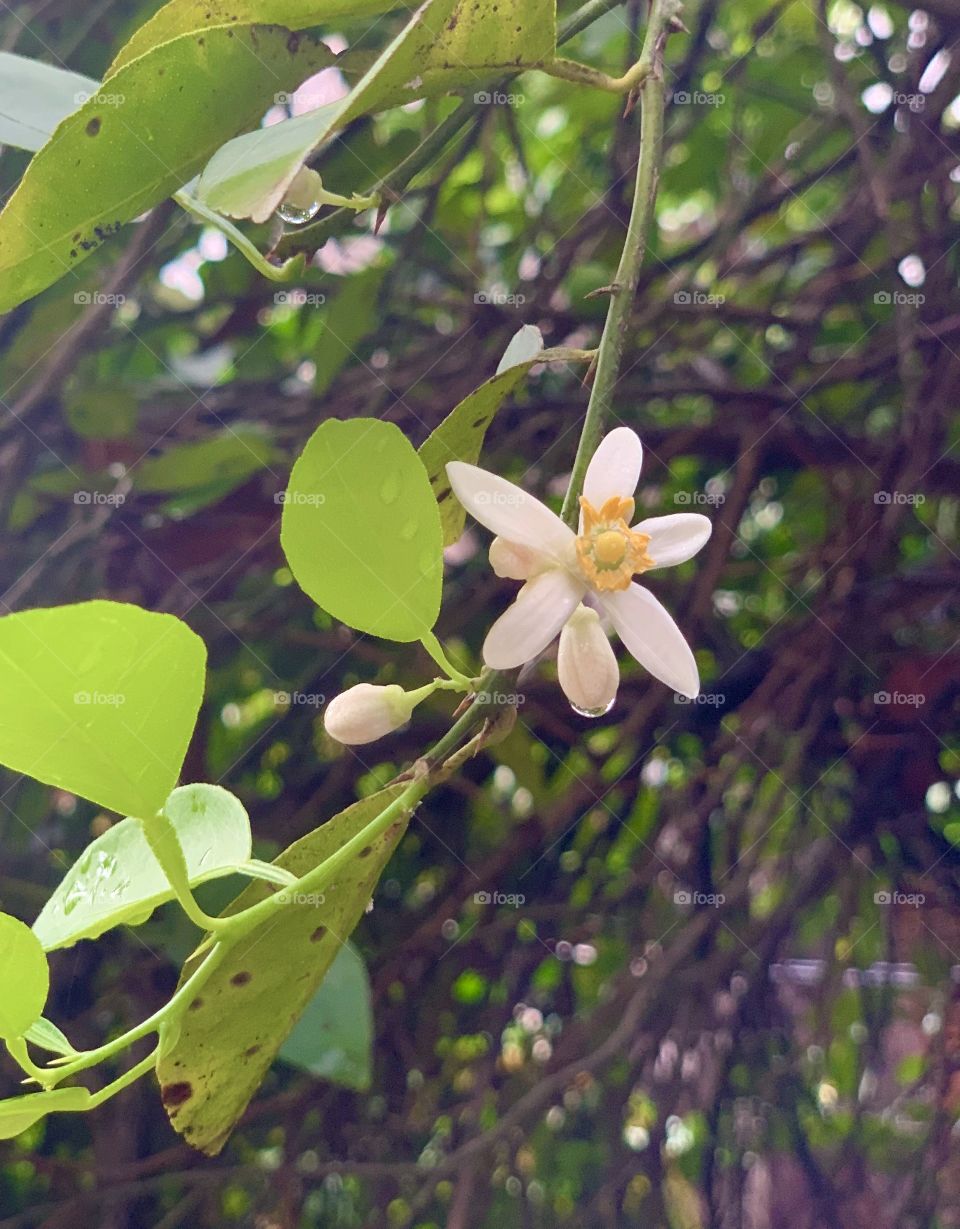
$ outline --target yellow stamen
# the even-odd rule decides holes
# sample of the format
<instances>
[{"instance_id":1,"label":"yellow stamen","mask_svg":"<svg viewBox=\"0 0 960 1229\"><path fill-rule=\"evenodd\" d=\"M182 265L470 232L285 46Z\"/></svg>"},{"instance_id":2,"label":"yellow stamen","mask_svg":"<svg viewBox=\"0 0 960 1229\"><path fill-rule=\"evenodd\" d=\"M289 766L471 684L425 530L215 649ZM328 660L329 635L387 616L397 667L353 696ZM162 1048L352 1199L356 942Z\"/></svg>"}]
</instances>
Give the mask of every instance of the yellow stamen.
<instances>
[{"instance_id":1,"label":"yellow stamen","mask_svg":"<svg viewBox=\"0 0 960 1229\"><path fill-rule=\"evenodd\" d=\"M581 571L591 586L599 590L623 590L629 586L634 575L641 573L656 565L647 552L651 536L633 530L628 526L635 507L633 499L613 496L598 511L582 496L580 501L583 517L583 530L576 540L576 554Z\"/></svg>"}]
</instances>

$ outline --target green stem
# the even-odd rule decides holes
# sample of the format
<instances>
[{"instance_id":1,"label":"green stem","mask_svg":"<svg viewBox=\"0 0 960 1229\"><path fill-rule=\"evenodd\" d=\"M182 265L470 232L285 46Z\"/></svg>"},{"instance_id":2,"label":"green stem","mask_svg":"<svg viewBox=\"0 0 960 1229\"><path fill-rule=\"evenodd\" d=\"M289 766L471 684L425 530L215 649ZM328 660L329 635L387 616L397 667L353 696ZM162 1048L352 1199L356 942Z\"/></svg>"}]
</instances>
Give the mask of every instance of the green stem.
<instances>
[{"instance_id":1,"label":"green stem","mask_svg":"<svg viewBox=\"0 0 960 1229\"><path fill-rule=\"evenodd\" d=\"M678 0L654 0L640 58L635 68L642 69L640 146L631 212L625 241L615 279L609 288L610 302L599 347L591 393L567 492L561 514L567 524L574 528L578 520L580 495L588 464L599 442L603 423L611 411L614 391L618 380L626 333L655 205L662 143L664 100L663 51L671 23L679 14Z\"/></svg>"},{"instance_id":2,"label":"green stem","mask_svg":"<svg viewBox=\"0 0 960 1229\"><path fill-rule=\"evenodd\" d=\"M628 93L642 84L649 67L639 61L622 77L614 78L599 70L578 61L562 58L556 58L541 65L541 71L558 78L620 94Z\"/></svg>"},{"instance_id":3,"label":"green stem","mask_svg":"<svg viewBox=\"0 0 960 1229\"><path fill-rule=\"evenodd\" d=\"M73 1075L117 1054L139 1039L157 1031L168 1017L188 1007L198 992L223 960L227 951L227 946L218 942L191 976L180 986L167 1003L142 1022L119 1036L95 1049L83 1052L70 1061L43 1071L44 1086L50 1087Z\"/></svg>"},{"instance_id":4,"label":"green stem","mask_svg":"<svg viewBox=\"0 0 960 1229\"><path fill-rule=\"evenodd\" d=\"M228 220L182 189L173 195L173 199L186 211L196 218L217 228L245 257L252 266L264 276L273 281L288 281L304 269L305 261L302 256L294 256L280 265L271 264L246 235Z\"/></svg>"},{"instance_id":5,"label":"green stem","mask_svg":"<svg viewBox=\"0 0 960 1229\"><path fill-rule=\"evenodd\" d=\"M455 668L449 661L439 640L432 631L428 631L421 639L421 643L430 656L449 678L461 688L467 690L472 689L475 681Z\"/></svg>"}]
</instances>

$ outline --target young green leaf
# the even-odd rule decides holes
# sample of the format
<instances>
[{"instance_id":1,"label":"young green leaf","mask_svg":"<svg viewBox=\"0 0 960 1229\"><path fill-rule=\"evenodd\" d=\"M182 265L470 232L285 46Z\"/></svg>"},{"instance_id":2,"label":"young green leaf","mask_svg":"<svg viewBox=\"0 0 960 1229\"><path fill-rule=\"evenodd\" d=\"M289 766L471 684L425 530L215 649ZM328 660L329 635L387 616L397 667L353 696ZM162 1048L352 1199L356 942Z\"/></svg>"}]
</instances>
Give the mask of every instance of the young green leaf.
<instances>
[{"instance_id":1,"label":"young green leaf","mask_svg":"<svg viewBox=\"0 0 960 1229\"><path fill-rule=\"evenodd\" d=\"M70 1041L54 1023L43 1017L39 1017L23 1035L24 1040L51 1053L67 1057L74 1056L77 1052Z\"/></svg>"},{"instance_id":2,"label":"young green leaf","mask_svg":"<svg viewBox=\"0 0 960 1229\"><path fill-rule=\"evenodd\" d=\"M0 144L35 152L48 140L59 123L99 90L98 81L43 62L7 52L0 52Z\"/></svg>"},{"instance_id":3,"label":"young green leaf","mask_svg":"<svg viewBox=\"0 0 960 1229\"><path fill-rule=\"evenodd\" d=\"M201 35L185 35L159 46L121 68L104 88L66 118L35 157L0 215L0 311L5 311L45 288L76 266L124 224L180 188L229 137L257 122L277 92L296 86L308 75L336 59L321 42L274 26L212 28Z\"/></svg>"},{"instance_id":4,"label":"young green leaf","mask_svg":"<svg viewBox=\"0 0 960 1229\"><path fill-rule=\"evenodd\" d=\"M34 923L33 930L46 950L69 946L81 939L93 939L115 926L141 924L157 906L174 898L174 892L152 850L139 819L129 817L114 825L88 846L76 863L70 868ZM232 872L250 858L251 840L248 816L239 800L225 789L211 784L192 784L173 790L163 809L183 853L189 887Z\"/></svg>"},{"instance_id":5,"label":"young green leaf","mask_svg":"<svg viewBox=\"0 0 960 1229\"><path fill-rule=\"evenodd\" d=\"M293 575L305 592L333 617L363 632L402 642L418 640L431 629L439 613L442 579L441 529L439 511L422 462L402 432L392 424L373 419L329 420L316 430L293 467L283 506L281 543Z\"/></svg>"},{"instance_id":6,"label":"young green leaf","mask_svg":"<svg viewBox=\"0 0 960 1229\"><path fill-rule=\"evenodd\" d=\"M106 601L90 602L18 613L0 618L0 763L122 814L149 815L160 809L177 780L203 695L206 652L202 640L173 615L149 612L135 606Z\"/></svg>"},{"instance_id":7,"label":"young green leaf","mask_svg":"<svg viewBox=\"0 0 960 1229\"><path fill-rule=\"evenodd\" d=\"M278 1058L315 1076L361 1091L370 1087L372 1071L373 1020L369 979L363 959L349 941L341 947L323 981L279 1051Z\"/></svg>"},{"instance_id":8,"label":"young green leaf","mask_svg":"<svg viewBox=\"0 0 960 1229\"><path fill-rule=\"evenodd\" d=\"M284 1041L318 987L342 945L359 921L382 871L407 825L400 817L383 835L372 841L368 853L352 860L321 894L299 896L290 888L291 898L280 913L269 917L231 950L178 1023L180 1033L156 1064L161 1093L173 1125L193 1146L212 1154L219 1152ZM354 804L285 850L275 863L301 876L327 859L379 815L405 788L398 784ZM235 913L273 894L268 884L251 883L226 912ZM196 967L195 960L185 967L180 984Z\"/></svg>"},{"instance_id":9,"label":"young green leaf","mask_svg":"<svg viewBox=\"0 0 960 1229\"><path fill-rule=\"evenodd\" d=\"M68 1087L44 1091L0 1101L0 1139L12 1138L24 1132L45 1116L55 1112L82 1111L88 1108L92 1095L88 1089L80 1087Z\"/></svg>"},{"instance_id":10,"label":"young green leaf","mask_svg":"<svg viewBox=\"0 0 960 1229\"><path fill-rule=\"evenodd\" d=\"M6 913L0 913L0 1037L6 1040L20 1037L40 1019L49 989L49 973L46 956L38 939L24 923Z\"/></svg>"}]
</instances>

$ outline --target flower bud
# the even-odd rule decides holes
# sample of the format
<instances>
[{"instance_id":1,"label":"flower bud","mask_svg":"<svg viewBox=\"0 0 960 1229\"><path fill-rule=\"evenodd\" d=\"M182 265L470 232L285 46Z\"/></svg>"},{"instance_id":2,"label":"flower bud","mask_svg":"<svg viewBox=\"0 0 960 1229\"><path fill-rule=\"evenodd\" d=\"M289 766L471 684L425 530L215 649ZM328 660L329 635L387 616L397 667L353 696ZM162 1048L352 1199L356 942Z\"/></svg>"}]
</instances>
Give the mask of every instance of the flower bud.
<instances>
[{"instance_id":1,"label":"flower bud","mask_svg":"<svg viewBox=\"0 0 960 1229\"><path fill-rule=\"evenodd\" d=\"M558 676L563 691L575 710L585 716L598 717L609 711L615 700L619 682L619 670L614 652L601 625L599 616L596 611L581 604L570 617L560 635L558 655Z\"/></svg>"},{"instance_id":2,"label":"flower bud","mask_svg":"<svg viewBox=\"0 0 960 1229\"><path fill-rule=\"evenodd\" d=\"M361 683L336 696L327 707L324 718L325 729L332 738L346 745L357 745L373 741L405 725L409 719L415 702L398 684L383 686Z\"/></svg>"}]
</instances>

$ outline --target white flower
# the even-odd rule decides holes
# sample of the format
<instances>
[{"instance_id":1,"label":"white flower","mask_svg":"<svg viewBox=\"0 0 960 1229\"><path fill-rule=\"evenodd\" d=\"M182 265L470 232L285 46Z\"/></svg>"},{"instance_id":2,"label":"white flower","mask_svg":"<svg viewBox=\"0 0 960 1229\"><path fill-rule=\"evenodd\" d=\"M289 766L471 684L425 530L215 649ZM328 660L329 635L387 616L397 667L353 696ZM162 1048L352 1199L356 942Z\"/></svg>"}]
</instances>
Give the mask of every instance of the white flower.
<instances>
[{"instance_id":1,"label":"white flower","mask_svg":"<svg viewBox=\"0 0 960 1229\"><path fill-rule=\"evenodd\" d=\"M348 745L357 745L373 741L405 725L409 720L416 700L399 685L380 686L366 683L361 683L336 696L327 707L324 718L325 729L335 740Z\"/></svg>"},{"instance_id":2,"label":"white flower","mask_svg":"<svg viewBox=\"0 0 960 1229\"><path fill-rule=\"evenodd\" d=\"M492 625L482 649L486 666L507 670L532 660L560 634L558 665L561 687L575 708L595 715L608 710L615 697L619 674L597 614L605 615L631 654L655 677L690 699L699 693L699 675L693 654L671 616L651 592L632 578L656 567L678 564L694 556L709 538L712 526L704 515L686 513L650 518L630 527L642 459L641 442L634 431L622 426L607 434L588 465L582 496L579 533L574 533L553 511L517 486L478 467L455 461L445 467L454 493L468 511L497 536L490 547L490 561L497 575L525 581L513 605Z\"/></svg>"}]
</instances>

